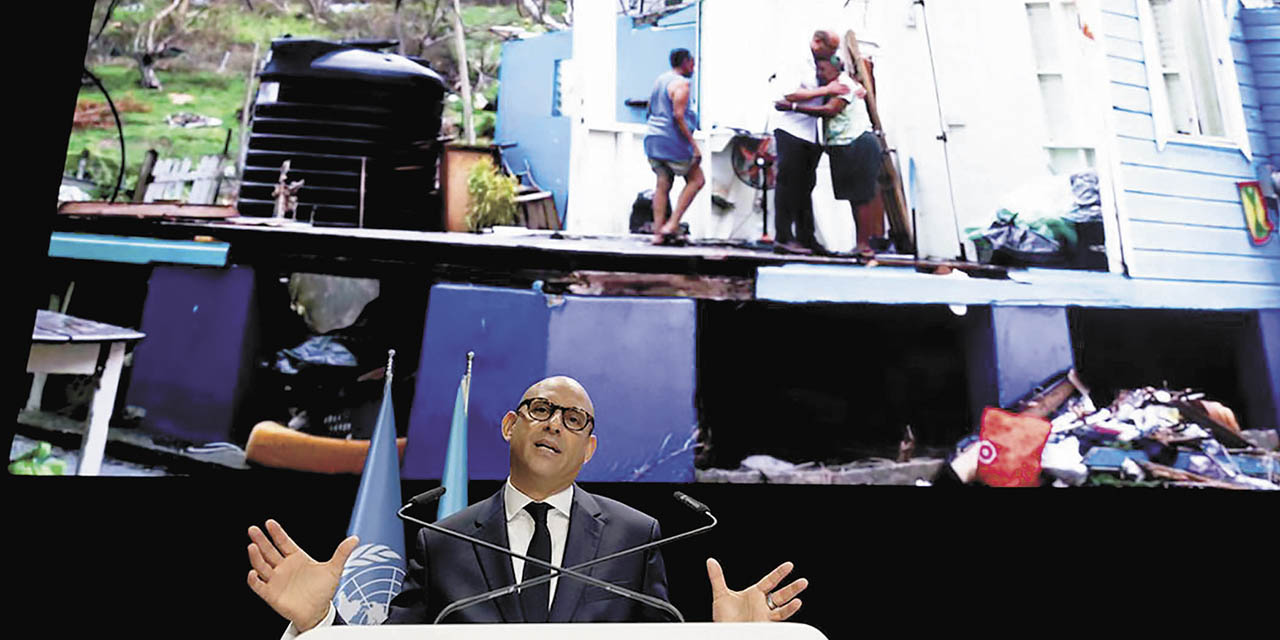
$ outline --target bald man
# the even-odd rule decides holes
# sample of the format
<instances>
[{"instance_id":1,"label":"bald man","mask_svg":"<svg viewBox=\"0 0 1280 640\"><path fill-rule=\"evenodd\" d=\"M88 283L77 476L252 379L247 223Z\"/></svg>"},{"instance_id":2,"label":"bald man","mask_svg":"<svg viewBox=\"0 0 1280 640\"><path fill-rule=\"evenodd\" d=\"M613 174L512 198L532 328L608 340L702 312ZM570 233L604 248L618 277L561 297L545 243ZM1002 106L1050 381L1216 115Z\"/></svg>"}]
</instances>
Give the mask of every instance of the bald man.
<instances>
[{"instance_id":1,"label":"bald man","mask_svg":"<svg viewBox=\"0 0 1280 640\"><path fill-rule=\"evenodd\" d=\"M817 242L811 193L816 183L816 171L823 149L818 117L805 112L804 108L820 107L827 97L847 94L851 90L838 83L819 84L815 60L832 58L840 46L840 37L831 30L817 30L811 35L808 48L802 52L797 51L797 59L784 61L785 66L776 76L777 87L783 92L778 102L787 106L779 108L772 120L777 151L775 205L775 249L780 252L801 254L826 253L826 249Z\"/></svg>"},{"instance_id":2,"label":"bald man","mask_svg":"<svg viewBox=\"0 0 1280 640\"><path fill-rule=\"evenodd\" d=\"M574 379L558 375L535 383L502 419L501 431L510 448L510 475L499 492L439 522L440 526L465 533L528 556L548 558L555 565L568 567L661 538L658 523L651 517L614 500L586 492L575 484L576 476L598 447L593 405L585 389ZM386 623L430 623L444 606L461 598L509 585L533 575L523 561L424 528L419 531L403 590L392 602ZM355 535L343 541L328 562L317 562L296 545L276 521L265 523L270 539L256 526L249 527L249 587L290 622L285 639L315 627L340 623L331 604L345 562L359 542ZM570 578L554 578L545 590L506 596L453 613L444 622L594 622L667 621L664 613ZM808 586L804 578L774 590L791 571L792 563L784 563L747 590L729 591L719 563L708 558L707 569L712 588L714 621L784 621L802 606L796 596ZM595 578L667 600L666 574L661 554L657 549L596 565L587 572Z\"/></svg>"}]
</instances>

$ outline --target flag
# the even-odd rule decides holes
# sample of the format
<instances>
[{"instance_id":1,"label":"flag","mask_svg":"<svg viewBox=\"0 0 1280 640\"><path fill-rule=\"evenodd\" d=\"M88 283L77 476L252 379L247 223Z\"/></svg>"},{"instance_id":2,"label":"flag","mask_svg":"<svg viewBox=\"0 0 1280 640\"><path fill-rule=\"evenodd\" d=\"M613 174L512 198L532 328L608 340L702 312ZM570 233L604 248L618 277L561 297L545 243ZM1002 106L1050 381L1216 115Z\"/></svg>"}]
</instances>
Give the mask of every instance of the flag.
<instances>
[{"instance_id":1,"label":"flag","mask_svg":"<svg viewBox=\"0 0 1280 640\"><path fill-rule=\"evenodd\" d=\"M462 377L457 391L442 481L446 491L438 506L437 519L442 519L468 506L468 473L467 468L468 408L470 376L470 355L467 373Z\"/></svg>"},{"instance_id":2,"label":"flag","mask_svg":"<svg viewBox=\"0 0 1280 640\"><path fill-rule=\"evenodd\" d=\"M1254 246L1265 244L1270 238L1276 227L1269 218L1266 205L1264 201L1260 181L1236 182L1240 194L1245 216L1247 230Z\"/></svg>"},{"instance_id":3,"label":"flag","mask_svg":"<svg viewBox=\"0 0 1280 640\"><path fill-rule=\"evenodd\" d=\"M396 515L402 501L394 413L391 394L391 365L389 361L382 403L364 466L347 534L359 536L360 543L346 562L333 603L338 614L347 624L380 624L388 617L390 601L401 591L406 572L404 529Z\"/></svg>"}]
</instances>

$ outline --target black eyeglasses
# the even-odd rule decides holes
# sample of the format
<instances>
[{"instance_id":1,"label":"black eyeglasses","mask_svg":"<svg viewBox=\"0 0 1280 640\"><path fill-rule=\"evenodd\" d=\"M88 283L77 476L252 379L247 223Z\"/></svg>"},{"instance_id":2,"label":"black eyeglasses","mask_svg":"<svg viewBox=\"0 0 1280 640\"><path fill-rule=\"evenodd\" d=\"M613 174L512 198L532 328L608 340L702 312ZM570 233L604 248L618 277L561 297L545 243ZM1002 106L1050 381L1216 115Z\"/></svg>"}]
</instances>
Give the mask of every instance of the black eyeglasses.
<instances>
[{"instance_id":1,"label":"black eyeglasses","mask_svg":"<svg viewBox=\"0 0 1280 640\"><path fill-rule=\"evenodd\" d=\"M572 407L565 407L557 405L544 398L536 397L524 399L516 409L528 407L528 413L531 419L538 422L545 422L550 420L558 410L561 416L561 422L566 429L575 432L581 432L591 426L594 421L593 417L583 410Z\"/></svg>"}]
</instances>

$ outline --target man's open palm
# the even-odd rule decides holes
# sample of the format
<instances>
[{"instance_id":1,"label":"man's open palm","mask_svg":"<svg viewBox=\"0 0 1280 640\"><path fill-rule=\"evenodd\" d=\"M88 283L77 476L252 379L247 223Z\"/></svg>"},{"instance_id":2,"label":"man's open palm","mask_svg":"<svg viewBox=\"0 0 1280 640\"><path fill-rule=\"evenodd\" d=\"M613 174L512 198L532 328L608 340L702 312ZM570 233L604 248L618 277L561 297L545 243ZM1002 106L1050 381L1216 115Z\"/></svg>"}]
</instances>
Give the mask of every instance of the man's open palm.
<instances>
[{"instance_id":1,"label":"man's open palm","mask_svg":"<svg viewBox=\"0 0 1280 640\"><path fill-rule=\"evenodd\" d=\"M318 562L297 546L276 521L267 519L266 525L271 540L255 525L247 530L252 541L247 548L252 569L248 574L248 586L282 616L291 621L300 632L308 630L323 620L328 611L329 604L336 590L346 561L358 544L358 538L351 536L341 542L328 562Z\"/></svg>"},{"instance_id":2,"label":"man's open palm","mask_svg":"<svg viewBox=\"0 0 1280 640\"><path fill-rule=\"evenodd\" d=\"M727 587L721 567L717 561L709 558L706 563L712 590L712 619L717 622L749 622L784 621L796 613L803 603L795 597L808 586L808 580L801 578L776 591L772 591L791 571L794 565L790 562L785 562L749 588L741 591L731 591ZM769 598L771 598L776 608L770 607Z\"/></svg>"}]
</instances>

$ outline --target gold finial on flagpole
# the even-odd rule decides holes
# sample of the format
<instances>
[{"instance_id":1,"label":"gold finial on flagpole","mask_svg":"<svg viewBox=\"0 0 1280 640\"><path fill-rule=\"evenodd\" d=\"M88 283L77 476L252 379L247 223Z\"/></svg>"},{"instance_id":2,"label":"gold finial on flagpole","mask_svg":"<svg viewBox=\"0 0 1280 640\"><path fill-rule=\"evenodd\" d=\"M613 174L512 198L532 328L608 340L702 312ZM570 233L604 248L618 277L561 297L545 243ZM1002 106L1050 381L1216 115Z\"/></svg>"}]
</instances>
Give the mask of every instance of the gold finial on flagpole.
<instances>
[{"instance_id":1,"label":"gold finial on flagpole","mask_svg":"<svg viewBox=\"0 0 1280 640\"><path fill-rule=\"evenodd\" d=\"M395 349L388 349L388 361L386 367L385 375L386 383L390 385L393 375L393 363L396 352Z\"/></svg>"}]
</instances>

